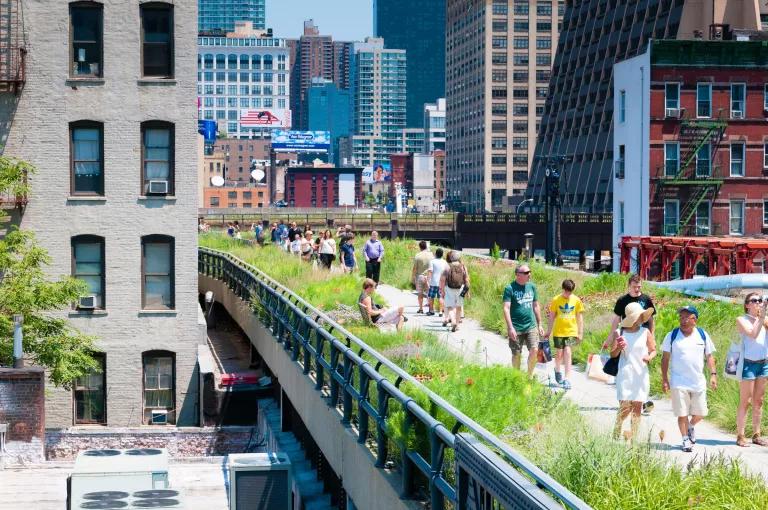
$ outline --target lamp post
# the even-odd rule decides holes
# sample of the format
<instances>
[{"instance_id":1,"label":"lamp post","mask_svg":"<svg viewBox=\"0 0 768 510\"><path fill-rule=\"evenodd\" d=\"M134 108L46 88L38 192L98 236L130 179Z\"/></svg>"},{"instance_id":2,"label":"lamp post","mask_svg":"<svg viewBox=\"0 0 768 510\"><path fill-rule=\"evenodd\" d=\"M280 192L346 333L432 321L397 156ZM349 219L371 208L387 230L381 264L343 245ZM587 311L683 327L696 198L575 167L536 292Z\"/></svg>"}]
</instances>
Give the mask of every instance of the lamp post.
<instances>
[{"instance_id":1,"label":"lamp post","mask_svg":"<svg viewBox=\"0 0 768 510\"><path fill-rule=\"evenodd\" d=\"M529 199L526 199L521 202L518 205L516 209L516 214L519 215L521 206L527 202L533 202L533 199L531 198L527 198Z\"/></svg>"}]
</instances>

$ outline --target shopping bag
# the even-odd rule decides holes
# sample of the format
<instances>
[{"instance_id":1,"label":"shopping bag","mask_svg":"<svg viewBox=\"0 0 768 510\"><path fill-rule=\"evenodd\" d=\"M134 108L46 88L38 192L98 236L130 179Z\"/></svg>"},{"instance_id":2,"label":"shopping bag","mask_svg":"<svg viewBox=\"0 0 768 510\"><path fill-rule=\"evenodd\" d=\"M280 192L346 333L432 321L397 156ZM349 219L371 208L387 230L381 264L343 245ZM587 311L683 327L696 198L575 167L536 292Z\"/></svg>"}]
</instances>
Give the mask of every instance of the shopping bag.
<instances>
[{"instance_id":1,"label":"shopping bag","mask_svg":"<svg viewBox=\"0 0 768 510\"><path fill-rule=\"evenodd\" d=\"M734 342L731 345L725 357L724 372L724 376L727 378L737 380L741 380L742 376L744 359L743 352L743 342L738 343Z\"/></svg>"},{"instance_id":2,"label":"shopping bag","mask_svg":"<svg viewBox=\"0 0 768 510\"><path fill-rule=\"evenodd\" d=\"M552 360L552 356L550 344L549 340L545 340L539 342L537 353L537 362L544 364Z\"/></svg>"},{"instance_id":3,"label":"shopping bag","mask_svg":"<svg viewBox=\"0 0 768 510\"><path fill-rule=\"evenodd\" d=\"M601 354L589 354L588 358L587 377L591 379L604 382L608 382L610 376L603 371L604 362L610 357L606 354L599 353Z\"/></svg>"}]
</instances>

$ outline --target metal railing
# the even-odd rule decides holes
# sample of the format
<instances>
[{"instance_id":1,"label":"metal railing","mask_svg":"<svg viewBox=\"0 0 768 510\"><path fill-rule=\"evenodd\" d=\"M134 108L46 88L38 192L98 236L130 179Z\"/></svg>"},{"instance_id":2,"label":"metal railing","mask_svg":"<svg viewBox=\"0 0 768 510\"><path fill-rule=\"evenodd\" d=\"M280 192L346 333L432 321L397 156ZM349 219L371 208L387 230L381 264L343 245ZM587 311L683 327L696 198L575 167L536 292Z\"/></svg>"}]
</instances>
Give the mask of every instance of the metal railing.
<instances>
[{"instance_id":1,"label":"metal railing","mask_svg":"<svg viewBox=\"0 0 768 510\"><path fill-rule=\"evenodd\" d=\"M389 443L394 441L400 451L400 471L402 483L402 498L412 498L415 494L415 474L420 473L427 479L431 510L445 509L446 500L457 509L470 508L468 502L458 497L456 486L456 473L446 469L446 449L455 450L457 432L465 431L492 448L498 465L510 465L529 478L541 489L533 496L530 491L521 496L530 500L530 508L550 508L553 496L567 508L589 510L589 506L511 447L420 383L397 365L300 297L256 268L225 252L206 248L198 248L198 269L201 274L222 281L240 298L252 304L254 311L308 376L314 369L315 389L330 398L327 405L340 408L342 425L351 426L356 420L358 443L367 444L370 434L374 440L372 445L376 458L375 467L384 468L389 457ZM428 434L429 452L421 452L409 446L409 440L397 441L386 423L391 414L390 401L395 401L404 414L402 437L409 438L417 426ZM403 381L428 398L435 407L456 421L450 430L400 388ZM475 480L479 486L493 486L494 480ZM393 382L383 373L383 369L394 376ZM372 419L374 430L369 427Z\"/></svg>"}]
</instances>

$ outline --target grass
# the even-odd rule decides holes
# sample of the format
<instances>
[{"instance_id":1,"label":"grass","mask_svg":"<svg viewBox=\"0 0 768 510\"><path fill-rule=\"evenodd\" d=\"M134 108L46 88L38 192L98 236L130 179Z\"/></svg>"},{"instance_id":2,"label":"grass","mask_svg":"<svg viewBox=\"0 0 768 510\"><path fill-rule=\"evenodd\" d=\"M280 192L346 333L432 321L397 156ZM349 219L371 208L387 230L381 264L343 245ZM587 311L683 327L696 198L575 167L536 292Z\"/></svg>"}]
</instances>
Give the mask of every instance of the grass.
<instances>
[{"instance_id":1,"label":"grass","mask_svg":"<svg viewBox=\"0 0 768 510\"><path fill-rule=\"evenodd\" d=\"M762 478L744 472L738 463L719 457L709 458L683 469L651 450L650 442L639 441L633 446L613 441L605 435L595 433L576 407L537 382L528 380L522 372L503 366L485 367L462 359L430 333L422 330L387 333L352 323L346 325L351 332L402 367L463 412L514 447L597 510L684 509L768 509L768 490ZM307 265L272 248L252 248L216 235L204 235L200 240L201 245L225 250L255 265L317 306L329 310L341 303L354 303L360 289L361 275L335 275L307 270ZM512 273L510 266L504 263L469 261L474 295L467 312L498 332L501 290ZM601 343L607 331L604 318L611 313L613 299L625 289L625 278L615 275L605 275L592 279L573 273L591 313L597 316L587 322L590 333L577 351L582 355ZM415 242L385 242L387 253L381 279L407 288L410 278L410 261L416 249ZM395 439L419 450L428 459L427 432L417 426L407 435L403 432L404 413L392 402L388 430ZM737 310L724 314L719 303L698 303L706 329L726 330ZM533 265L533 276L543 296L554 295L566 274ZM684 298L665 292L653 293L660 307L659 329L674 327L674 306ZM401 388L450 428L454 421L429 402L425 396L405 382ZM712 412L726 413L734 403L725 398L735 394L735 388L726 386L712 396ZM446 472L450 477L452 457L448 451Z\"/></svg>"}]
</instances>

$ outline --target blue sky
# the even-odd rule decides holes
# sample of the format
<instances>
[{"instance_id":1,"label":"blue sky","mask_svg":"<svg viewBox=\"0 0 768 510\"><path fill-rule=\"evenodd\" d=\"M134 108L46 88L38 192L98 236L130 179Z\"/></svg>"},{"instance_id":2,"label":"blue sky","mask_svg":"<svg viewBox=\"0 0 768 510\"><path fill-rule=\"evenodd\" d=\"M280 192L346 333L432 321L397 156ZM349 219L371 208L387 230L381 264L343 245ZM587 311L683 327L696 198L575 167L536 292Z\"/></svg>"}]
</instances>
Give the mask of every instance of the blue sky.
<instances>
[{"instance_id":1,"label":"blue sky","mask_svg":"<svg viewBox=\"0 0 768 510\"><path fill-rule=\"evenodd\" d=\"M297 38L303 33L303 22L307 19L313 19L323 35L332 35L335 40L362 40L367 36L372 36L372 0L266 0L266 12L267 28L273 28L277 37Z\"/></svg>"}]
</instances>

